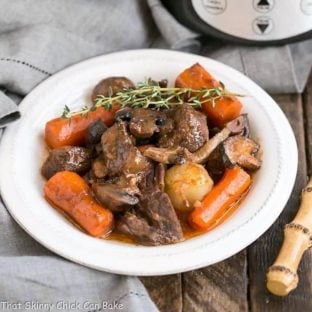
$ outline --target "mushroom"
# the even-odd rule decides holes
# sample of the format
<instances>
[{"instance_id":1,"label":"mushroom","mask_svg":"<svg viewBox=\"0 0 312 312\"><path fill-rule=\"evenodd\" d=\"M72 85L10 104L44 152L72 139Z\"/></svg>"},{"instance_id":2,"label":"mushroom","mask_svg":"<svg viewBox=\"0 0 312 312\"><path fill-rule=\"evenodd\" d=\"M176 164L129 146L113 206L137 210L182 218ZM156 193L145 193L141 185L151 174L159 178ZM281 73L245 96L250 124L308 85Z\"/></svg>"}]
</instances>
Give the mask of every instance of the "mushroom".
<instances>
[{"instance_id":1,"label":"mushroom","mask_svg":"<svg viewBox=\"0 0 312 312\"><path fill-rule=\"evenodd\" d=\"M92 100L95 104L97 98L102 95L106 97L111 95L115 95L117 93L126 89L132 89L136 88L132 81L125 77L109 77L107 78L102 80L97 84L93 90L92 95Z\"/></svg>"},{"instance_id":2,"label":"mushroom","mask_svg":"<svg viewBox=\"0 0 312 312\"><path fill-rule=\"evenodd\" d=\"M247 114L243 114L241 115L228 123L224 126L230 130L232 135L237 135L239 134L244 136L249 137L250 131L249 127L249 123L248 119Z\"/></svg>"},{"instance_id":3,"label":"mushroom","mask_svg":"<svg viewBox=\"0 0 312 312\"><path fill-rule=\"evenodd\" d=\"M202 164L206 162L211 154L217 147L218 145L228 138L231 133L231 131L227 128L223 128L220 132L216 134L208 141L198 150L192 154L192 162L198 163Z\"/></svg>"},{"instance_id":4,"label":"mushroom","mask_svg":"<svg viewBox=\"0 0 312 312\"><path fill-rule=\"evenodd\" d=\"M89 145L93 145L98 143L101 141L101 137L103 133L107 130L107 127L104 122L100 119L98 119L90 124L87 129L86 136L86 143Z\"/></svg>"},{"instance_id":5,"label":"mushroom","mask_svg":"<svg viewBox=\"0 0 312 312\"><path fill-rule=\"evenodd\" d=\"M186 148L181 147L169 148L165 148L149 147L143 152L144 156L148 157L158 162L166 164L182 164L188 161L196 163L205 163L210 155L215 149L218 145L228 138L230 134L230 130L225 128L208 141L199 149L193 153L189 152Z\"/></svg>"},{"instance_id":6,"label":"mushroom","mask_svg":"<svg viewBox=\"0 0 312 312\"><path fill-rule=\"evenodd\" d=\"M237 164L242 167L249 170L257 170L261 166L261 162L255 156L259 149L259 144L252 140L248 138L244 137L240 135L230 137L224 141L221 147L223 159L226 167L232 167Z\"/></svg>"},{"instance_id":7,"label":"mushroom","mask_svg":"<svg viewBox=\"0 0 312 312\"><path fill-rule=\"evenodd\" d=\"M167 148L148 147L144 152L144 155L158 162L168 164L183 163L187 161L198 163L202 164L206 162L213 151L223 142L228 139L230 135L235 135L240 134L248 136L249 134L249 127L248 122L247 115L241 115L233 120L227 123L223 129L215 134L212 138L207 141L203 146L196 151L192 153L186 149L181 147ZM249 162L249 167L252 167L251 163L253 163L255 169L258 165L257 162L250 159Z\"/></svg>"},{"instance_id":8,"label":"mushroom","mask_svg":"<svg viewBox=\"0 0 312 312\"><path fill-rule=\"evenodd\" d=\"M92 189L98 201L106 207L113 211L123 211L129 207L138 204L139 200L133 193L126 188L122 188L117 185L108 183L106 184L95 183L92 185Z\"/></svg>"},{"instance_id":9,"label":"mushroom","mask_svg":"<svg viewBox=\"0 0 312 312\"><path fill-rule=\"evenodd\" d=\"M165 164L182 164L186 162L187 161L192 161L192 153L190 153L187 149L182 147L168 148L149 147L144 150L143 155L157 162Z\"/></svg>"}]
</instances>

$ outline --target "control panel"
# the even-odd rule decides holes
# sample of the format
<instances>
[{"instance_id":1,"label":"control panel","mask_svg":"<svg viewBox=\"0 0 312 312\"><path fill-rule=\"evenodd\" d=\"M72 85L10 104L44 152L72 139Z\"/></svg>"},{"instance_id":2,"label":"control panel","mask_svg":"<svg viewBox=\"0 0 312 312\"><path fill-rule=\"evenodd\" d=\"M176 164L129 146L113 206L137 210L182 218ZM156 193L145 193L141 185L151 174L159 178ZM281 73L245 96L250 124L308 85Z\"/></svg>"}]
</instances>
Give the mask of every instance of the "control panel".
<instances>
[{"instance_id":1,"label":"control panel","mask_svg":"<svg viewBox=\"0 0 312 312\"><path fill-rule=\"evenodd\" d=\"M279 40L293 37L312 30L312 0L191 0L193 8L199 17L208 25L226 34L245 39L265 41L272 40Z\"/></svg>"}]
</instances>

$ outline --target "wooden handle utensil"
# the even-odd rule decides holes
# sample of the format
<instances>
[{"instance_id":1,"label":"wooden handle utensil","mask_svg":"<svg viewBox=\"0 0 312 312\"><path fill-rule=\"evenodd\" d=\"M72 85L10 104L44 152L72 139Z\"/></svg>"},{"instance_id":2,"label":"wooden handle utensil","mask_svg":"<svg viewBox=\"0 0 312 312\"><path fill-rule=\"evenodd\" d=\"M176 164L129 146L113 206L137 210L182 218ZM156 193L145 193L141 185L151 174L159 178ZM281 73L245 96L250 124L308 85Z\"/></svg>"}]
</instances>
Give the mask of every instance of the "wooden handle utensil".
<instances>
[{"instance_id":1,"label":"wooden handle utensil","mask_svg":"<svg viewBox=\"0 0 312 312\"><path fill-rule=\"evenodd\" d=\"M284 296L297 287L298 281L297 269L305 250L311 246L312 224L312 177L309 182L302 192L301 203L299 210L293 221L285 226L284 231L284 241L278 256L273 265L268 269L267 276L267 287L270 292L278 296Z\"/></svg>"}]
</instances>

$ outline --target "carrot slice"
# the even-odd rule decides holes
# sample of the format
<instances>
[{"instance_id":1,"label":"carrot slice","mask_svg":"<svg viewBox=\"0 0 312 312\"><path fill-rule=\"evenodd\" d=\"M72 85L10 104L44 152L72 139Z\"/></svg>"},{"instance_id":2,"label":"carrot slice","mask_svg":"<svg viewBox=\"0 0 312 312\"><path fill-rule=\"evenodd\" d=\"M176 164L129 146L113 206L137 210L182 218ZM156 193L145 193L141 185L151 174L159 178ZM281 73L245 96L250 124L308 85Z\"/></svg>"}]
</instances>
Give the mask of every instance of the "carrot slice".
<instances>
[{"instance_id":1,"label":"carrot slice","mask_svg":"<svg viewBox=\"0 0 312 312\"><path fill-rule=\"evenodd\" d=\"M90 194L89 186L87 184L79 175L73 172L65 171L57 173L49 179L44 188L44 194L47 199L63 211L70 217L89 234L96 237L103 236L112 231L113 225L113 215L111 211L103 207L96 202Z\"/></svg>"},{"instance_id":2,"label":"carrot slice","mask_svg":"<svg viewBox=\"0 0 312 312\"><path fill-rule=\"evenodd\" d=\"M251 183L251 176L239 167L237 166L226 170L223 177L204 198L202 202L198 205L195 208L190 214L188 220L191 226L199 230L206 231L210 230L228 211L240 198L249 187ZM238 205L234 208L237 209Z\"/></svg>"},{"instance_id":3,"label":"carrot slice","mask_svg":"<svg viewBox=\"0 0 312 312\"><path fill-rule=\"evenodd\" d=\"M46 123L45 130L45 140L49 147L55 148L67 145L83 145L85 141L86 131L89 125L96 120L100 119L108 126L112 125L115 112L119 109L119 105L115 105L111 110L106 110L103 108L98 108L94 111L89 112L87 116L78 115L72 116L70 120L63 118L56 118L51 120Z\"/></svg>"},{"instance_id":4,"label":"carrot slice","mask_svg":"<svg viewBox=\"0 0 312 312\"><path fill-rule=\"evenodd\" d=\"M203 110L206 114L209 120L213 125L218 126L224 124L229 121L234 119L239 116L242 108L242 104L237 98L232 96L233 97L224 97L216 101L215 106L214 106L209 102L203 104L202 107ZM183 71L177 78L175 84L178 87L183 88L187 88L200 89L204 87L208 88L215 87L220 87L220 83L211 76L200 64L197 63Z\"/></svg>"}]
</instances>

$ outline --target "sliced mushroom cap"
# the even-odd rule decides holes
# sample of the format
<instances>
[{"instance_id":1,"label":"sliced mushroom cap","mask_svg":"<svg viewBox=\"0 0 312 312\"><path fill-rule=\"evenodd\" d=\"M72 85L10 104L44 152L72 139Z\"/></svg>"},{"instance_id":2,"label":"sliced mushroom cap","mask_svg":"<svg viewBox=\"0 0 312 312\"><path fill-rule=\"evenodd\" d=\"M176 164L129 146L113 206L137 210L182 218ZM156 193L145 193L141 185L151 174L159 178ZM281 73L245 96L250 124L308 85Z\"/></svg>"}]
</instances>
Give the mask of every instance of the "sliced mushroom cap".
<instances>
[{"instance_id":1,"label":"sliced mushroom cap","mask_svg":"<svg viewBox=\"0 0 312 312\"><path fill-rule=\"evenodd\" d=\"M129 207L138 204L139 199L126 188L124 189L115 184L106 183L108 184L93 183L92 189L98 201L106 207L113 211L123 211Z\"/></svg>"},{"instance_id":2,"label":"sliced mushroom cap","mask_svg":"<svg viewBox=\"0 0 312 312\"><path fill-rule=\"evenodd\" d=\"M231 121L224 126L230 130L232 135L242 135L248 137L250 133L249 122L247 114L243 114Z\"/></svg>"},{"instance_id":3,"label":"sliced mushroom cap","mask_svg":"<svg viewBox=\"0 0 312 312\"><path fill-rule=\"evenodd\" d=\"M225 165L231 167L237 164L242 167L248 170L256 170L260 168L261 164L260 160L255 157L259 149L259 144L252 140L248 138L238 135L236 136L233 136L227 139L222 145L222 153Z\"/></svg>"}]
</instances>

